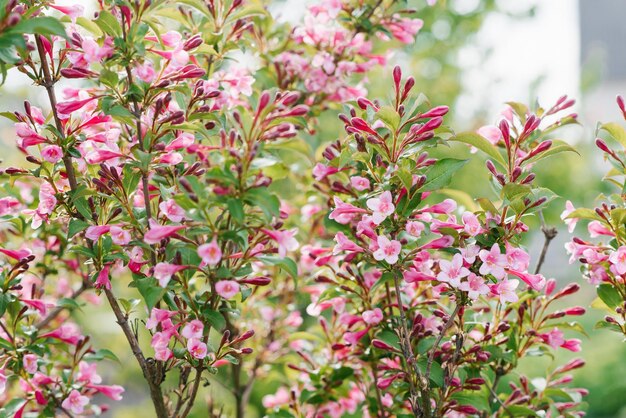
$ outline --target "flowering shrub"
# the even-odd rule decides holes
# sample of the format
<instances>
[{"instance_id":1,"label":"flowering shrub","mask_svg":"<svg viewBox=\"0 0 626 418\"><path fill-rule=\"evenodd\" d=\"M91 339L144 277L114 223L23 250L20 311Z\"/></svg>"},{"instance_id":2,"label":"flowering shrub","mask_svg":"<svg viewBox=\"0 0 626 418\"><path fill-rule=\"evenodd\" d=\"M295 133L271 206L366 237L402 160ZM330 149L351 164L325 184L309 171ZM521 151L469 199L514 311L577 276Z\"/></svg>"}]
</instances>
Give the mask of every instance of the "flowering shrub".
<instances>
[{"instance_id":1,"label":"flowering shrub","mask_svg":"<svg viewBox=\"0 0 626 418\"><path fill-rule=\"evenodd\" d=\"M582 365L580 359L557 368L531 386L526 376L510 382L513 392L503 391L498 382L513 371L521 357L541 355L558 348L580 351L580 340L564 338L562 328L576 327L575 323L562 323L564 317L582 315L585 310L579 307L554 312L549 305L579 290L572 284L557 292L554 279L547 281L539 272L541 261L531 274L529 254L519 246L520 236L528 229L522 219L545 206L550 192L534 185L533 163L570 148L564 144L554 144L544 137L557 126L574 121L574 116L557 117L553 123L539 129L543 121L572 105L564 99L547 111L507 113L501 121L493 144L480 135L469 133L452 136L442 125L447 106L430 107L421 95L412 94L414 79L402 80L400 67L393 71L393 101L389 104L361 97L347 115L341 115L348 137L329 146L324 153L327 163L315 167L322 191L329 196L331 209L325 223L327 234L334 235L334 248L320 242L304 252L320 270L313 273L312 302L307 312L320 318L319 345L300 351L303 362L289 366L300 372L300 384L276 394L266 399L266 406L289 408L294 414L341 416L360 410L367 416L413 416L528 415L539 411L574 417L584 390L563 388L572 378L565 373ZM487 163L501 200L478 199L481 208L461 208L455 200L436 198L463 164L463 160L429 157L427 150L452 139L473 145L492 157ZM505 148L505 157L497 148Z\"/></svg>"},{"instance_id":2,"label":"flowering shrub","mask_svg":"<svg viewBox=\"0 0 626 418\"><path fill-rule=\"evenodd\" d=\"M626 282L624 276L626 272L626 247L624 243L624 221L626 214L623 197L626 184L622 178L626 168L624 164L624 148L626 148L626 130L617 123L606 123L598 125L598 130L608 135L617 147L608 144L603 138L597 138L595 142L597 147L604 152L605 158L614 166L604 178L608 183L617 188L618 192L609 196L600 198L607 200L594 209L576 208L568 201L562 217L568 225L569 233L573 232L579 219L589 220L587 226L590 239L603 237L607 242L596 243L576 237L565 246L571 257L569 262L579 261L583 264L582 271L584 276L590 284L596 286L598 298L594 305L607 310L610 314L596 324L596 328L603 328L626 335ZM623 97L617 96L617 102L620 110L626 120L626 110Z\"/></svg>"},{"instance_id":3,"label":"flowering shrub","mask_svg":"<svg viewBox=\"0 0 626 418\"><path fill-rule=\"evenodd\" d=\"M119 401L124 390L112 375L104 384L95 362L116 357L109 349L94 346L78 325L83 303L107 303L142 373L157 417L189 417L203 385L219 382L233 393L235 416L244 417L253 385L276 370L285 385L262 400L269 416L489 416L511 415L578 416L583 389L569 389L570 372L584 364L578 359L552 369L540 380L514 375L520 359L561 349L580 351L580 343L562 332L581 327L563 318L585 313L579 306L556 311L551 304L579 290L574 283L559 290L539 272L554 232L543 225L546 243L533 271L530 256L521 245L527 218L539 212L555 195L535 183L532 165L570 147L548 137L555 128L575 121L575 115L559 116L574 103L565 97L547 111L512 103L497 126L457 135L442 123L448 107L430 106L424 96L413 93L415 81L393 69L393 99L387 104L367 97L365 76L373 67L384 65L387 57L374 53L374 39L391 46L412 42L423 24L414 12L390 2L330 0L311 4L301 25L278 24L258 3L240 1L103 1L91 20L80 5L65 7L45 2L0 2L0 43L9 45L0 58L45 90L47 103L40 108L26 101L22 110L3 114L14 122L18 148L30 165L2 168L0 269L0 390L4 416L98 415L107 410L98 394ZM484 152L497 198L474 200L446 187L466 160L438 156L449 142L465 143ZM348 136L326 146L309 179L309 137L317 131L316 116L344 103L348 112L340 117ZM308 194L299 219L285 198L285 188ZM217 397L209 399L210 414L219 415L224 405ZM254 60L261 69L243 65Z\"/></svg>"}]
</instances>

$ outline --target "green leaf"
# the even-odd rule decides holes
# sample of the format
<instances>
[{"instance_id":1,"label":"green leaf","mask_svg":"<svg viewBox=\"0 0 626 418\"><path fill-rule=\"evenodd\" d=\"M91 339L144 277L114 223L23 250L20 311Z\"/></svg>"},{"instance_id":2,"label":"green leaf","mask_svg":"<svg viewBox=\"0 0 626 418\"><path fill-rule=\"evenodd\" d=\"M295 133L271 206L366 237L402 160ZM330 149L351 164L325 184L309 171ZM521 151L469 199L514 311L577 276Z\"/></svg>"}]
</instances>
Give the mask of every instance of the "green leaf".
<instances>
[{"instance_id":1,"label":"green leaf","mask_svg":"<svg viewBox=\"0 0 626 418\"><path fill-rule=\"evenodd\" d=\"M80 309L80 305L76 302L76 300L69 298L62 298L57 302L57 306L60 307L68 309Z\"/></svg>"},{"instance_id":2,"label":"green leaf","mask_svg":"<svg viewBox=\"0 0 626 418\"><path fill-rule=\"evenodd\" d=\"M429 168L425 174L426 178L426 182L417 190L422 191L430 191L440 189L448 185L456 172L467 163L468 160L448 159L441 159Z\"/></svg>"},{"instance_id":3,"label":"green leaf","mask_svg":"<svg viewBox=\"0 0 626 418\"><path fill-rule=\"evenodd\" d=\"M267 218L278 217L280 213L280 203L279 199L265 188L256 188L248 190L244 196L246 203L259 207L264 213Z\"/></svg>"},{"instance_id":4,"label":"green leaf","mask_svg":"<svg viewBox=\"0 0 626 418\"><path fill-rule=\"evenodd\" d=\"M552 140L552 145L548 150L541 153L527 160L526 163L533 163L554 155L564 152L573 152L579 155L578 151L566 142L559 140Z\"/></svg>"},{"instance_id":5,"label":"green leaf","mask_svg":"<svg viewBox=\"0 0 626 418\"><path fill-rule=\"evenodd\" d=\"M443 370L441 366L438 362L434 361L431 364L429 380L437 387L442 387L444 383L444 374ZM417 365L424 374L427 366L428 358L424 356L417 361Z\"/></svg>"},{"instance_id":6,"label":"green leaf","mask_svg":"<svg viewBox=\"0 0 626 418\"><path fill-rule=\"evenodd\" d=\"M95 20L96 25L106 34L114 36L120 36L122 32L122 29L117 19L109 11L103 10L99 12L98 19Z\"/></svg>"},{"instance_id":7,"label":"green leaf","mask_svg":"<svg viewBox=\"0 0 626 418\"><path fill-rule=\"evenodd\" d=\"M392 107L388 106L382 106L376 114L377 117L388 126L391 130L396 131L400 123L400 117L396 111Z\"/></svg>"},{"instance_id":8,"label":"green leaf","mask_svg":"<svg viewBox=\"0 0 626 418\"><path fill-rule=\"evenodd\" d=\"M478 134L474 132L464 132L456 135L449 140L455 141L464 143L472 146L482 151L492 158L503 167L506 167L506 163L503 156L501 155L496 146L491 143L485 138Z\"/></svg>"},{"instance_id":9,"label":"green leaf","mask_svg":"<svg viewBox=\"0 0 626 418\"><path fill-rule=\"evenodd\" d=\"M207 308L202 310L202 314L203 318L217 330L222 330L226 326L226 322L223 316L220 312L213 310L207 307Z\"/></svg>"},{"instance_id":10,"label":"green leaf","mask_svg":"<svg viewBox=\"0 0 626 418\"><path fill-rule=\"evenodd\" d=\"M623 126L619 124L614 122L603 124L599 128L608 132L622 147L626 149L626 131Z\"/></svg>"},{"instance_id":11,"label":"green leaf","mask_svg":"<svg viewBox=\"0 0 626 418\"><path fill-rule=\"evenodd\" d=\"M69 223L67 236L68 240L78 233L84 230L90 225L89 223L79 219L72 219Z\"/></svg>"},{"instance_id":12,"label":"green leaf","mask_svg":"<svg viewBox=\"0 0 626 418\"><path fill-rule=\"evenodd\" d=\"M525 406L519 405L509 405L511 406L507 406L505 410L508 414L507 415L514 417L537 417L538 415L531 409Z\"/></svg>"},{"instance_id":13,"label":"green leaf","mask_svg":"<svg viewBox=\"0 0 626 418\"><path fill-rule=\"evenodd\" d=\"M451 399L455 400L461 405L470 405L474 407L480 411L490 411L490 408L486 392L480 391L465 391L454 393L451 397Z\"/></svg>"},{"instance_id":14,"label":"green leaf","mask_svg":"<svg viewBox=\"0 0 626 418\"><path fill-rule=\"evenodd\" d=\"M229 213L234 220L239 224L243 223L244 219L244 209L243 204L240 199L232 198L227 200L227 204Z\"/></svg>"},{"instance_id":15,"label":"green leaf","mask_svg":"<svg viewBox=\"0 0 626 418\"><path fill-rule=\"evenodd\" d=\"M21 33L45 35L55 35L63 38L67 38L64 25L53 17L40 16L38 17L31 17L27 19L23 19L14 26L10 28L7 32L12 33Z\"/></svg>"},{"instance_id":16,"label":"green leaf","mask_svg":"<svg viewBox=\"0 0 626 418\"><path fill-rule=\"evenodd\" d=\"M578 208L580 209L576 209L565 218L568 219L581 219L598 220L602 220L602 218L594 211L596 210L585 208Z\"/></svg>"},{"instance_id":17,"label":"green leaf","mask_svg":"<svg viewBox=\"0 0 626 418\"><path fill-rule=\"evenodd\" d=\"M298 274L298 270L297 265L292 259L287 257L281 258L277 256L271 255L265 256L258 256L257 258L263 262L272 266L277 266L285 271L294 278L297 278Z\"/></svg>"},{"instance_id":18,"label":"green leaf","mask_svg":"<svg viewBox=\"0 0 626 418\"><path fill-rule=\"evenodd\" d=\"M622 298L616 288L609 284L605 283L598 286L597 291L598 297L609 307L613 309L617 308L619 306L624 302Z\"/></svg>"},{"instance_id":19,"label":"green leaf","mask_svg":"<svg viewBox=\"0 0 626 418\"><path fill-rule=\"evenodd\" d=\"M166 292L166 289L160 287L156 279L152 277L140 277L134 274L133 282L137 288L144 300L147 306L149 311L155 306L158 301L160 301L163 296Z\"/></svg>"},{"instance_id":20,"label":"green leaf","mask_svg":"<svg viewBox=\"0 0 626 418\"><path fill-rule=\"evenodd\" d=\"M506 198L509 202L513 202L514 200L523 198L527 196L531 191L531 187L528 185L524 185L513 183L507 183L503 188L501 193L501 197Z\"/></svg>"}]
</instances>

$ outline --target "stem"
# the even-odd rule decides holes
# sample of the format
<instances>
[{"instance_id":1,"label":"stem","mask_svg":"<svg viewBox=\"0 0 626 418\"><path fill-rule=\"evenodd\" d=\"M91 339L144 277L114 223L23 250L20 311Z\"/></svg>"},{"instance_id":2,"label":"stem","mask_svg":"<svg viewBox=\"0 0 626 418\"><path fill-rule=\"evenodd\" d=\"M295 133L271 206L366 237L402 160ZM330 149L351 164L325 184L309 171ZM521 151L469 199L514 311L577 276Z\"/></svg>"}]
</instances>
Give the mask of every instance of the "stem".
<instances>
[{"instance_id":1,"label":"stem","mask_svg":"<svg viewBox=\"0 0 626 418\"><path fill-rule=\"evenodd\" d=\"M543 215L541 211L539 211L539 216L542 225L541 230L543 233L545 238L544 243L537 265L534 273L537 274L539 273L544 262L551 241L555 238L558 233L557 229L553 227L548 227L545 223Z\"/></svg>"},{"instance_id":2,"label":"stem","mask_svg":"<svg viewBox=\"0 0 626 418\"><path fill-rule=\"evenodd\" d=\"M191 411L198 391L201 379L202 373L202 368L196 368L196 374L191 391L189 397L187 401L187 405L181 416L182 417L187 417ZM178 417L173 417L176 418Z\"/></svg>"},{"instance_id":3,"label":"stem","mask_svg":"<svg viewBox=\"0 0 626 418\"><path fill-rule=\"evenodd\" d=\"M444 325L431 350L428 359L425 374L425 378L428 380L431 371L431 367L434 360L436 350L441 342L447 331L453 324L455 319L459 312L462 305L457 303L453 312L450 316L448 320Z\"/></svg>"},{"instance_id":4,"label":"stem","mask_svg":"<svg viewBox=\"0 0 626 418\"><path fill-rule=\"evenodd\" d=\"M419 396L414 379L415 376L420 386L422 381L421 376L412 348L410 341L410 333L409 333L403 304L401 300L399 282L397 274L393 274L396 297L396 299L400 313L401 327L401 340L404 358L411 374L409 379L411 400L410 398L412 410L416 417L422 416L425 411L430 417L430 404L429 400ZM418 403L421 399L423 412Z\"/></svg>"},{"instance_id":5,"label":"stem","mask_svg":"<svg viewBox=\"0 0 626 418\"><path fill-rule=\"evenodd\" d=\"M43 85L47 92L56 127L62 140L65 140L65 136L62 124L57 111L57 102L54 87L55 81L52 77L49 69L45 51L43 44L41 40L41 36L37 35L35 38L38 52L41 62L41 67L43 72L44 80ZM71 190L74 191L77 189L77 182L74 169L72 162L72 158L65 148L65 144L61 144L63 149L63 156L62 160L64 164ZM78 217L83 217L79 213Z\"/></svg>"},{"instance_id":6,"label":"stem","mask_svg":"<svg viewBox=\"0 0 626 418\"><path fill-rule=\"evenodd\" d=\"M134 355L142 370L145 379L149 386L150 394L155 410L157 418L169 418L160 385L157 381L156 371L154 367L146 361L136 336L131 329L129 325L127 316L123 314L117 301L111 290L104 289L105 294L110 305L116 317L118 323L122 329Z\"/></svg>"}]
</instances>

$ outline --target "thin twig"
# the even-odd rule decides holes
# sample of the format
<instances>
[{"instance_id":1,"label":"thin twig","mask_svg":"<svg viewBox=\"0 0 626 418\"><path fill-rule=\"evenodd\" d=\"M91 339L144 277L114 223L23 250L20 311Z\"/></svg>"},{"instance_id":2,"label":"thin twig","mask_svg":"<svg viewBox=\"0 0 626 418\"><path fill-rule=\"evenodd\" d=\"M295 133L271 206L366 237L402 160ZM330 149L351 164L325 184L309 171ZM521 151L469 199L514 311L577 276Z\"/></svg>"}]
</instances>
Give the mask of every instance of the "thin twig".
<instances>
[{"instance_id":1,"label":"thin twig","mask_svg":"<svg viewBox=\"0 0 626 418\"><path fill-rule=\"evenodd\" d=\"M125 336L138 363L149 386L151 398L158 418L169 418L168 415L160 385L161 384L156 382L157 378L154 368L149 365L139 345L139 343L128 322L127 317L122 311L115 297L110 289L105 289L104 291L108 301Z\"/></svg>"},{"instance_id":2,"label":"thin twig","mask_svg":"<svg viewBox=\"0 0 626 418\"><path fill-rule=\"evenodd\" d=\"M541 230L543 233L545 238L543 247L535 270L535 274L539 273L544 262L549 246L551 242L558 234L558 230L554 227L547 227L543 215L540 210L538 213L542 225Z\"/></svg>"},{"instance_id":3,"label":"thin twig","mask_svg":"<svg viewBox=\"0 0 626 418\"><path fill-rule=\"evenodd\" d=\"M455 319L459 312L462 305L457 303L453 312L450 316L448 320L444 325L431 350L428 359L425 371L425 377L428 382L428 378L429 380L432 365L435 355L437 349L447 331L452 325Z\"/></svg>"}]
</instances>

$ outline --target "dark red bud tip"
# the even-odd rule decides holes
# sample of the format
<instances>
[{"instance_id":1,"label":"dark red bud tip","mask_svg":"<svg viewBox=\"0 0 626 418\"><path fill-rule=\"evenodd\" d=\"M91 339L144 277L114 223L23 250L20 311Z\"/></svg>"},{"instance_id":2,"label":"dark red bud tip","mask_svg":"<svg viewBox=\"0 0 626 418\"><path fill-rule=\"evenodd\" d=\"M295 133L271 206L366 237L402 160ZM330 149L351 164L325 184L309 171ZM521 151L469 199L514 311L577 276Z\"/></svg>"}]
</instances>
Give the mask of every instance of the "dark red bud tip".
<instances>
[{"instance_id":1,"label":"dark red bud tip","mask_svg":"<svg viewBox=\"0 0 626 418\"><path fill-rule=\"evenodd\" d=\"M425 113L421 115L421 118L427 118L438 117L443 116L447 114L449 110L449 106L438 106L436 107L431 109Z\"/></svg>"},{"instance_id":2,"label":"dark red bud tip","mask_svg":"<svg viewBox=\"0 0 626 418\"><path fill-rule=\"evenodd\" d=\"M609 154L611 154L613 153L606 143L606 142L599 138L597 138L595 142L597 147L603 151Z\"/></svg>"},{"instance_id":3,"label":"dark red bud tip","mask_svg":"<svg viewBox=\"0 0 626 418\"><path fill-rule=\"evenodd\" d=\"M401 68L399 66L395 66L393 70L393 77L394 83L397 89L399 85L401 80L402 74Z\"/></svg>"},{"instance_id":4,"label":"dark red bud tip","mask_svg":"<svg viewBox=\"0 0 626 418\"><path fill-rule=\"evenodd\" d=\"M372 341L372 345L376 348L388 351L397 351L393 347L381 340L375 339L373 340Z\"/></svg>"}]
</instances>

